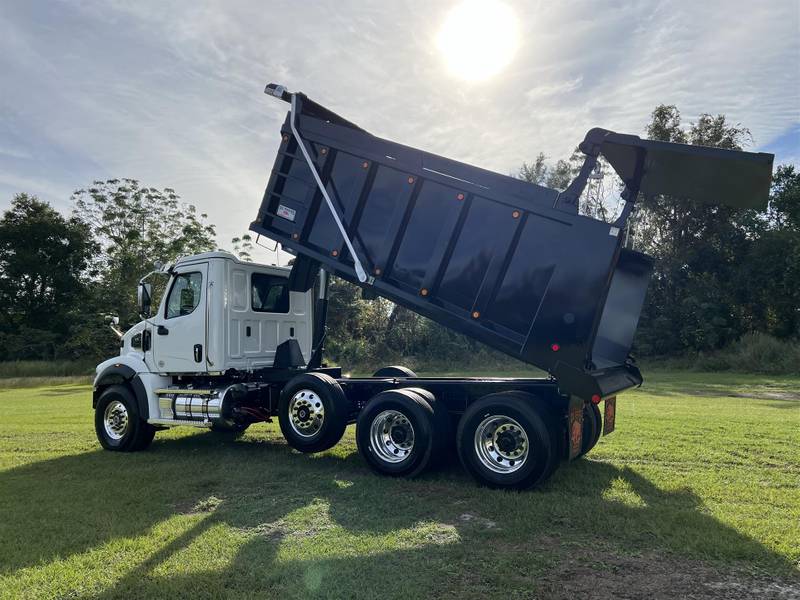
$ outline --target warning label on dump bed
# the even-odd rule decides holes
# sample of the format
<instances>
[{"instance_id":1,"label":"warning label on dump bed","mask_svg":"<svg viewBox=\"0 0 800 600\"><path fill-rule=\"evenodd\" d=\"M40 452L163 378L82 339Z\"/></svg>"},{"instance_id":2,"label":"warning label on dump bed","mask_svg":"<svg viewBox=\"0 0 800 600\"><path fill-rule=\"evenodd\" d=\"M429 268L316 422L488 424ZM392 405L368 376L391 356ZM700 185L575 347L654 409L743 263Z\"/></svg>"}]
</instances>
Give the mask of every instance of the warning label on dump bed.
<instances>
[{"instance_id":1,"label":"warning label on dump bed","mask_svg":"<svg viewBox=\"0 0 800 600\"><path fill-rule=\"evenodd\" d=\"M276 213L278 216L293 222L295 221L296 212L297 211L282 204L278 206Z\"/></svg>"}]
</instances>

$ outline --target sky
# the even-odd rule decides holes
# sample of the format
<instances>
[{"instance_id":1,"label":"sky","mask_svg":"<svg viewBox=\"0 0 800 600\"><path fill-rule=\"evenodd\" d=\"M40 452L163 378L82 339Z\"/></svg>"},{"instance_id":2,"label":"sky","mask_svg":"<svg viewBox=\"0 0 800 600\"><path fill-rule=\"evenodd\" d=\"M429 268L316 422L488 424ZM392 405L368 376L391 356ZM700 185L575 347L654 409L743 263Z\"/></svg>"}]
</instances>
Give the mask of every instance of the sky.
<instances>
[{"instance_id":1,"label":"sky","mask_svg":"<svg viewBox=\"0 0 800 600\"><path fill-rule=\"evenodd\" d=\"M0 4L0 210L7 208L16 192L32 193L68 214L71 192L99 179L131 177L150 187L172 187L216 224L219 246L230 247L229 238L243 234L257 212L279 142L279 129L288 105L262 93L265 83L274 82L304 93L376 135L506 174L543 152L553 160L567 156L592 126L641 135L656 104L676 104L688 124L703 112L722 114L752 130L752 150L776 153L776 163L800 163L800 4L797 0L563 1L465 0L482 18L465 21L461 0L181 1L6 0Z\"/></svg>"}]
</instances>

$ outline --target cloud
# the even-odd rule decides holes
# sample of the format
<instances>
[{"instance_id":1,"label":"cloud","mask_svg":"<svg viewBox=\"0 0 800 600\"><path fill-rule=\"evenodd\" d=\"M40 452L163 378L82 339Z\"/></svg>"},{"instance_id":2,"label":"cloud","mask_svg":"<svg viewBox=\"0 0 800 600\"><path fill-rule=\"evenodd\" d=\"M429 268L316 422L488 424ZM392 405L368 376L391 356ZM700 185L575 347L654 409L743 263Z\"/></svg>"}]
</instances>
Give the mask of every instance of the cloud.
<instances>
[{"instance_id":1,"label":"cloud","mask_svg":"<svg viewBox=\"0 0 800 600\"><path fill-rule=\"evenodd\" d=\"M101 177L136 177L151 186L173 187L217 224L221 245L243 231L256 213L274 158L286 105L262 95L263 84L273 80L306 93L375 134L507 174L541 151L554 158L568 155L593 125L641 135L651 110L659 103L675 103L689 121L702 112L720 113L751 128L757 149L790 132L800 123L800 90L796 75L800 46L796 30L799 8L793 0L760 5L745 1L667 2L607 0L603 2L510 2L520 19L521 46L507 70L490 81L470 84L449 77L435 47L436 33L452 3L417 0L389 3L348 0L309 2L98 2L63 3L34 0L5 4L0 22L0 194L0 209L10 201L11 191L33 191L67 211L69 191Z\"/></svg>"},{"instance_id":2,"label":"cloud","mask_svg":"<svg viewBox=\"0 0 800 600\"><path fill-rule=\"evenodd\" d=\"M553 98L575 91L581 87L583 78L581 75L568 80L558 81L542 85L538 85L525 92L525 98L533 105L545 101L549 101Z\"/></svg>"}]
</instances>

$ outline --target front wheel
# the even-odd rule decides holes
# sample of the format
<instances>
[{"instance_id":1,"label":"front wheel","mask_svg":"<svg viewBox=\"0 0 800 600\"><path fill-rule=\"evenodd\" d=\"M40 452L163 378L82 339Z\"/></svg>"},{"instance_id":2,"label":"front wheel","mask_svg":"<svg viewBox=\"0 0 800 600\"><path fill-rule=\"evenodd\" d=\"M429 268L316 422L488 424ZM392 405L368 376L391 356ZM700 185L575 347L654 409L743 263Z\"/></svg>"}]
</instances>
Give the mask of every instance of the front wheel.
<instances>
[{"instance_id":1,"label":"front wheel","mask_svg":"<svg viewBox=\"0 0 800 600\"><path fill-rule=\"evenodd\" d=\"M149 446L155 436L155 428L140 417L137 401L128 387L120 385L113 385L103 391L97 403L95 410L95 428L97 437L102 447L112 451L135 451L142 450Z\"/></svg>"},{"instance_id":2,"label":"front wheel","mask_svg":"<svg viewBox=\"0 0 800 600\"><path fill-rule=\"evenodd\" d=\"M553 471L556 458L551 434L544 419L536 409L536 398L527 393L510 391L487 395L469 407L462 417L458 427L457 440L458 453L464 467L480 484L495 488L520 489L530 488L544 480Z\"/></svg>"}]
</instances>

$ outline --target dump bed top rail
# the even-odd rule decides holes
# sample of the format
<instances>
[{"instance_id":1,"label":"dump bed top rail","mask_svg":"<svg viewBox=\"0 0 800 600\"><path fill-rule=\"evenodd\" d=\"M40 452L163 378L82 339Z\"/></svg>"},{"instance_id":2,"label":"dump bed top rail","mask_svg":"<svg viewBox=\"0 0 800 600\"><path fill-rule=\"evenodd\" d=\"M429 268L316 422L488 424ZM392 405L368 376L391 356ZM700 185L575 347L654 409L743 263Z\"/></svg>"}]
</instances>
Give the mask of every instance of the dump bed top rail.
<instances>
[{"instance_id":1,"label":"dump bed top rail","mask_svg":"<svg viewBox=\"0 0 800 600\"><path fill-rule=\"evenodd\" d=\"M772 156L654 142L598 129L591 130L580 147L587 157L579 175L563 193L378 138L300 94L291 94L279 86L268 86L268 92L293 104L281 131L281 144L259 213L250 229L278 241L298 255L291 284L306 290L319 266L414 311L555 375L564 391L584 396L605 396L642 382L639 373L628 359L652 264L650 257L623 248L621 231L639 192L695 196L706 202L716 197L714 189L723 189L733 206L761 206L767 199ZM577 200L599 155L603 154L626 182L626 207L613 225L577 214Z\"/></svg>"}]
</instances>

